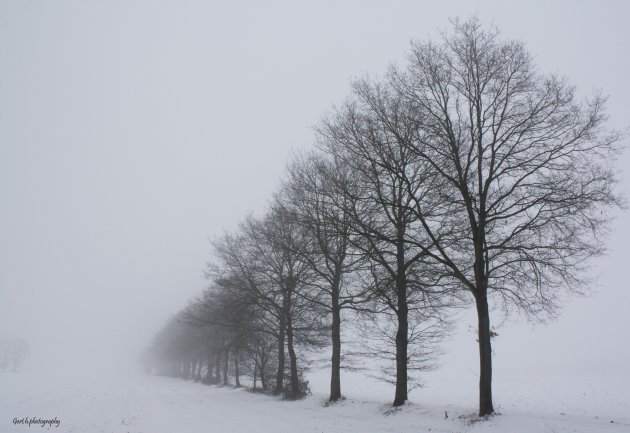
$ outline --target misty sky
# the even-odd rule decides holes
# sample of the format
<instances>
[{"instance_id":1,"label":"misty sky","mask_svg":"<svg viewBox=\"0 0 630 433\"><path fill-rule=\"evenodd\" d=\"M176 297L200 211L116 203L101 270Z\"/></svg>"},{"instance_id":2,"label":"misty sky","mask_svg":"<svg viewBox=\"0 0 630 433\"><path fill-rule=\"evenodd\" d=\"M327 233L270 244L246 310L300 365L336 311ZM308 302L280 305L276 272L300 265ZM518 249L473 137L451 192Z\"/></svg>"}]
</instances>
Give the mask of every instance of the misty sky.
<instances>
[{"instance_id":1,"label":"misty sky","mask_svg":"<svg viewBox=\"0 0 630 433\"><path fill-rule=\"evenodd\" d=\"M290 150L312 145L312 128L333 104L341 102L348 93L351 79L364 73L381 74L390 62L403 62L411 38L437 38L439 29L449 28L448 17L478 15L485 24L495 23L505 37L524 40L542 72L566 74L584 96L597 88L609 95L610 127L624 129L630 126L630 1L469 2L355 1L322 2L62 1L0 0L0 337L22 337L30 341L34 360L56 365L70 352L74 361L132 362L165 320L205 286L202 270L212 254L208 239L235 228L248 211L261 213L280 180ZM630 373L630 286L627 275L630 259L630 213L618 216L609 241L609 255L595 262L600 284L589 299L573 299L556 322L534 328L523 321L505 324L495 345L499 369L541 371L543 350L551 353L551 371ZM464 333L449 343L451 352L442 361L475 369L474 336ZM618 159L618 168L626 171L618 188L630 198L630 151Z\"/></svg>"}]
</instances>

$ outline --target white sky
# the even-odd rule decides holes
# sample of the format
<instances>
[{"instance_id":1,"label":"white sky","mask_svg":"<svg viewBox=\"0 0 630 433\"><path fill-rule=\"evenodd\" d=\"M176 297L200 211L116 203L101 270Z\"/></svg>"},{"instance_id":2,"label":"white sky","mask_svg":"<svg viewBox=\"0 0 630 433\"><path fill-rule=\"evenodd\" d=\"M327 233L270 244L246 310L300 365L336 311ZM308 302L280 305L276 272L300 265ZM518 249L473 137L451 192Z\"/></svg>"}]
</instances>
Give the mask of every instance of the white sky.
<instances>
[{"instance_id":1,"label":"white sky","mask_svg":"<svg viewBox=\"0 0 630 433\"><path fill-rule=\"evenodd\" d=\"M64 1L0 0L0 336L22 336L30 342L34 357L55 365L70 351L75 360L117 362L118 354L137 355L165 319L205 286L201 270L210 258L209 238L234 227L248 211L260 212L278 183L290 149L312 144L311 128L327 110L348 95L350 79L365 72L380 73L390 61L402 60L411 38L425 38L449 27L448 17L477 15L487 24L494 21L506 37L525 40L542 71L566 74L584 94L599 87L609 96L610 127L630 127L630 26L630 1L483 2L349 1L274 2L146 1ZM616 221L608 256L597 261L601 285L590 299L572 300L556 323L534 329L521 322L505 325L495 346L497 368L510 371L630 374L630 285L626 276L630 260L630 214L624 212ZM451 354L442 359L448 366L475 370L477 363L473 336L464 332L449 343ZM630 198L630 174L626 173L619 188ZM630 167L629 151L619 158L619 169Z\"/></svg>"}]
</instances>

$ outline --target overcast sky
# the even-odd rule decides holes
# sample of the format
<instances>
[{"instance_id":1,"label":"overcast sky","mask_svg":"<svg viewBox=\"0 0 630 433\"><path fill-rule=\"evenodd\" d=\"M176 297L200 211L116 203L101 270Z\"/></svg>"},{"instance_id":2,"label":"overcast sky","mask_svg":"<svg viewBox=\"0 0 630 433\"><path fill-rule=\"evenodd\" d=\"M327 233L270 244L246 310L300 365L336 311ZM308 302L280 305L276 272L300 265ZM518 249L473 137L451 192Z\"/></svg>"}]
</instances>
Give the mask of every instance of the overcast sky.
<instances>
[{"instance_id":1,"label":"overcast sky","mask_svg":"<svg viewBox=\"0 0 630 433\"><path fill-rule=\"evenodd\" d=\"M478 15L485 24L495 23L505 37L524 40L542 72L556 72L568 76L583 95L600 88L609 96L610 127L630 127L630 1L470 2L366 1L256 2L0 0L0 337L24 337L31 343L33 357L55 365L71 350L76 361L97 358L114 364L119 354L135 357L165 320L205 286L202 269L211 256L208 239L233 228L248 211L261 212L276 187L291 149L312 145L312 127L331 106L345 99L352 77L383 72L389 62L402 61L411 39L436 38L439 30L449 28L448 17ZM630 284L626 275L630 264L630 214L621 212L615 223L608 256L597 261L599 284L591 298L571 301L557 322L533 328L522 321L505 325L495 345L499 370L537 370L548 361L539 355L546 350L553 357L548 371L564 371L630 374ZM443 360L447 365L477 367L473 336L465 333L449 342L451 353ZM618 167L626 170L619 188L630 197L630 153L619 156Z\"/></svg>"}]
</instances>

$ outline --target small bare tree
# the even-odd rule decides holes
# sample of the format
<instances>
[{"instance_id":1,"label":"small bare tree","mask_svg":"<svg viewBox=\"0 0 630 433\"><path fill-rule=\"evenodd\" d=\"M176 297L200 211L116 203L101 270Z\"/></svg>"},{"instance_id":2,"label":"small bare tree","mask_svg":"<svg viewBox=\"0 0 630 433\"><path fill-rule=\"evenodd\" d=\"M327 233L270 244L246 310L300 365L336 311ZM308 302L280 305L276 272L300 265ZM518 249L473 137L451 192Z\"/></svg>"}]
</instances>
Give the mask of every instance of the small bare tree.
<instances>
[{"instance_id":1,"label":"small bare tree","mask_svg":"<svg viewBox=\"0 0 630 433\"><path fill-rule=\"evenodd\" d=\"M24 339L18 338L13 339L5 338L0 341L0 369L3 371L10 366L14 372L18 370L25 358L29 355L30 351L29 345Z\"/></svg>"}]
</instances>

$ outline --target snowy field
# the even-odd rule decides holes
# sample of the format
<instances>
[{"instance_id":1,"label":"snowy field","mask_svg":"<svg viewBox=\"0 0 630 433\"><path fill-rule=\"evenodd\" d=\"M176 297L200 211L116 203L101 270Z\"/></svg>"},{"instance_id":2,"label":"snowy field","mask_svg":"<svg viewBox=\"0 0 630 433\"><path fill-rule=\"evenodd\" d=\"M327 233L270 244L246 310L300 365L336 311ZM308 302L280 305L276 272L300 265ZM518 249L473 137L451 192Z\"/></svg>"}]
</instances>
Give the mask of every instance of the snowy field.
<instances>
[{"instance_id":1,"label":"snowy field","mask_svg":"<svg viewBox=\"0 0 630 433\"><path fill-rule=\"evenodd\" d=\"M474 389L470 389L471 378L434 378L423 388L415 390L411 395L411 403L395 411L389 404L393 391L388 385L378 383L357 374L345 376L344 384L353 390L345 401L325 408L326 371L310 374L314 394L305 400L294 402L280 401L272 397L249 393L242 389L221 388L169 378L150 376L136 376L83 380L75 376L42 376L26 373L0 373L0 432L21 432L37 431L43 427L37 424L14 424L12 419L35 418L60 420L59 426L44 426L48 430L72 433L112 433L281 432L398 432L523 432L586 432L591 433L630 432L630 381L626 378L602 377L547 380L532 377L502 378L496 383L495 393L496 405L501 414L485 421L477 421L474 415Z\"/></svg>"}]
</instances>

